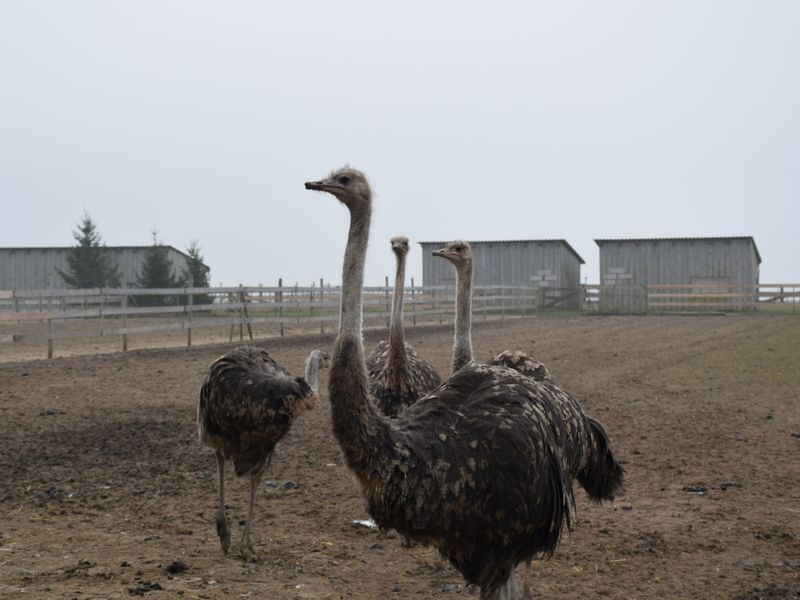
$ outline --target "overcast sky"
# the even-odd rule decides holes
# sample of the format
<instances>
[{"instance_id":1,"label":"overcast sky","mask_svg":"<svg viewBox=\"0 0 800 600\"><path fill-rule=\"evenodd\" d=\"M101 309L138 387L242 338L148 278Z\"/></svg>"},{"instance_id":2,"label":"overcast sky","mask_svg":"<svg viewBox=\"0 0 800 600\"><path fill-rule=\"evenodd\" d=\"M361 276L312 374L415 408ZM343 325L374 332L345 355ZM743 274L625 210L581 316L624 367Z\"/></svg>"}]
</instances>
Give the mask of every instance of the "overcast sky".
<instances>
[{"instance_id":1,"label":"overcast sky","mask_svg":"<svg viewBox=\"0 0 800 600\"><path fill-rule=\"evenodd\" d=\"M800 2L771 0L603 1L299 1L269 2L4 0L0 5L0 247L73 245L72 231L87 210L108 245L147 245L154 227L162 241L182 250L197 239L216 284L339 281L348 214L332 197L305 191L302 184L348 162L371 179L375 206L366 281L375 285L394 269L388 239L399 233L420 240L566 238L586 261L581 278L598 282L598 238L753 235L762 255L761 282L800 281ZM421 250L413 245L408 275L421 279Z\"/></svg>"}]
</instances>

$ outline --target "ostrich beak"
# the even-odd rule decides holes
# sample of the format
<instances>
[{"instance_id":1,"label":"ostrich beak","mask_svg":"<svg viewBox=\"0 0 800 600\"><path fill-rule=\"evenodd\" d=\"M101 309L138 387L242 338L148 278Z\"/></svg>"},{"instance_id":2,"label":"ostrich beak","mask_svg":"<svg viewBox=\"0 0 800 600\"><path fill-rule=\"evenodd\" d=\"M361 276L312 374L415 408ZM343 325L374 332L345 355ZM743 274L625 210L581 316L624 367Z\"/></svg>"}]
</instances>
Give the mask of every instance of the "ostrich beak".
<instances>
[{"instance_id":1,"label":"ostrich beak","mask_svg":"<svg viewBox=\"0 0 800 600\"><path fill-rule=\"evenodd\" d=\"M305 182L305 189L309 190L324 191L330 191L330 182L323 180L315 181Z\"/></svg>"},{"instance_id":2,"label":"ostrich beak","mask_svg":"<svg viewBox=\"0 0 800 600\"><path fill-rule=\"evenodd\" d=\"M447 250L444 248L441 249L432 251L432 255L435 256L440 257L447 258L448 256Z\"/></svg>"}]
</instances>

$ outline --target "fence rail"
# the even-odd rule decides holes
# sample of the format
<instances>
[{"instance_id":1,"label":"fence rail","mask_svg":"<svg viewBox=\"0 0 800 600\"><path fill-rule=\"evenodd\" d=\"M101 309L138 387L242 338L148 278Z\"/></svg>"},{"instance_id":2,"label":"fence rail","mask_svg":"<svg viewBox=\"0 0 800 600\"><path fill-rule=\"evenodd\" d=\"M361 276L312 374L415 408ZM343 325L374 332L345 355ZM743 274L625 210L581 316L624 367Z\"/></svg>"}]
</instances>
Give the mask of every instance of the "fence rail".
<instances>
[{"instance_id":1,"label":"fence rail","mask_svg":"<svg viewBox=\"0 0 800 600\"><path fill-rule=\"evenodd\" d=\"M339 318L340 287L327 285L320 279L318 285L268 286L144 289L111 288L95 289L0 290L0 342L46 343L48 358L54 356L54 343L98 338L117 341L116 348L128 349L129 335L143 338L157 334L186 337L184 342L173 339L168 345L193 345L193 332L209 332L203 342L227 340L253 338L254 327L259 336L285 335L287 331L324 331ZM762 284L753 286L673 285L627 286L584 285L576 290L525 286L474 286L473 313L477 319L523 316L548 310L565 309L594 314L639 314L657 312L713 312L735 310L754 310L799 314L800 284ZM416 286L413 281L405 290L405 318L409 322L443 323L454 314L455 289L450 286ZM368 286L363 289L365 326L388 326L393 288L385 286ZM153 346L164 345L163 339L148 339L145 343Z\"/></svg>"}]
</instances>

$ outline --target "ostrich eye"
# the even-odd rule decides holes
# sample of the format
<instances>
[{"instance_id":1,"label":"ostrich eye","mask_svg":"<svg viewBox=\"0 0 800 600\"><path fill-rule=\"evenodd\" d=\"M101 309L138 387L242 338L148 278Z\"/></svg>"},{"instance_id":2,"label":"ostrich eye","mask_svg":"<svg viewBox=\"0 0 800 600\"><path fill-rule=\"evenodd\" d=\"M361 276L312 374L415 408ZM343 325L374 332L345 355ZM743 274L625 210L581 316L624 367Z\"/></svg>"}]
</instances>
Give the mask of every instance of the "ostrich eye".
<instances>
[{"instance_id":1,"label":"ostrich eye","mask_svg":"<svg viewBox=\"0 0 800 600\"><path fill-rule=\"evenodd\" d=\"M346 176L340 176L337 181L341 184L345 186L349 184L350 180L350 177Z\"/></svg>"}]
</instances>

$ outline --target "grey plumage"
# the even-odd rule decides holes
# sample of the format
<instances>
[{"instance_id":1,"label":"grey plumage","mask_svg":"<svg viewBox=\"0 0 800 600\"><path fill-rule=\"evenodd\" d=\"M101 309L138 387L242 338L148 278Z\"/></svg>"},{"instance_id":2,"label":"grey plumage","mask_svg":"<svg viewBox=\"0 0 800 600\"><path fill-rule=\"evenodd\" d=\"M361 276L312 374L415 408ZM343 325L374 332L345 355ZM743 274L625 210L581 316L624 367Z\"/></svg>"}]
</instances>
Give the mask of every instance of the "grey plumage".
<instances>
[{"instance_id":1,"label":"grey plumage","mask_svg":"<svg viewBox=\"0 0 800 600\"><path fill-rule=\"evenodd\" d=\"M405 342L403 364L393 369L390 355L390 343L384 340L378 343L366 360L370 390L381 411L388 416L395 417L407 407L441 384L441 378L431 364L420 357L413 346Z\"/></svg>"},{"instance_id":2,"label":"grey plumage","mask_svg":"<svg viewBox=\"0 0 800 600\"><path fill-rule=\"evenodd\" d=\"M504 366L515 370L537 381L553 380L552 376L544 364L531 357L525 353L520 351L510 351L506 350L492 357L486 364L497 366Z\"/></svg>"},{"instance_id":3,"label":"grey plumage","mask_svg":"<svg viewBox=\"0 0 800 600\"><path fill-rule=\"evenodd\" d=\"M224 509L224 462L232 459L237 477L249 477L251 481L251 494L247 520L240 547L243 557L249 560L257 560L249 535L256 489L264 472L269 465L275 446L288 432L295 418L307 409L313 408L317 397L316 373L319 367L327 365L327 354L317 350L312 352L307 362L306 374L314 379L310 382L303 377L294 377L285 369L277 364L264 349L246 346L231 351L212 362L201 386L197 416L200 440L216 452L219 472L219 504L217 518L217 528L223 549L226 554L230 543L230 532Z\"/></svg>"},{"instance_id":4,"label":"grey plumage","mask_svg":"<svg viewBox=\"0 0 800 600\"><path fill-rule=\"evenodd\" d=\"M396 271L389 339L379 342L366 360L368 378L371 392L381 411L388 416L395 417L406 407L436 388L441 384L441 378L432 365L418 355L414 347L405 342L403 319L404 278L406 257L409 250L408 238L399 236L391 239L391 246L396 258Z\"/></svg>"},{"instance_id":5,"label":"grey plumage","mask_svg":"<svg viewBox=\"0 0 800 600\"><path fill-rule=\"evenodd\" d=\"M343 270L341 326L334 346L329 383L333 429L347 462L359 480L371 515L382 528L395 529L407 538L433 546L459 570L470 585L480 586L482 600L488 600L510 583L515 565L555 551L562 531L570 526L573 507L572 472L579 473L579 481L586 481L594 496L607 497L620 487L622 474L611 454L606 436L595 435L596 428L570 397L564 397L551 381L538 381L507 367L466 363L440 387L407 408L395 419L389 419L372 404L361 338L361 291L371 212L371 193L365 177L358 171L346 169L305 187L332 193L350 209L351 220Z\"/></svg>"}]
</instances>

